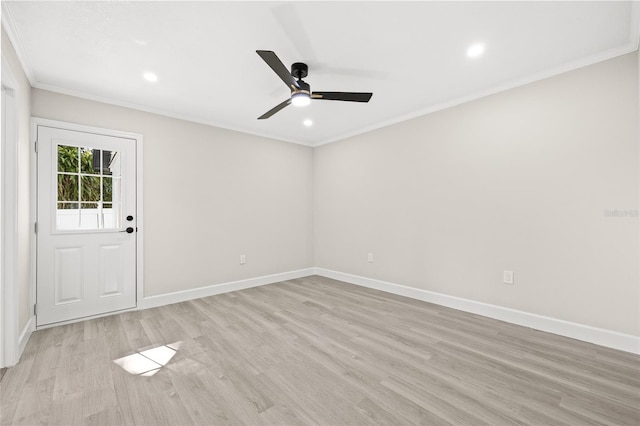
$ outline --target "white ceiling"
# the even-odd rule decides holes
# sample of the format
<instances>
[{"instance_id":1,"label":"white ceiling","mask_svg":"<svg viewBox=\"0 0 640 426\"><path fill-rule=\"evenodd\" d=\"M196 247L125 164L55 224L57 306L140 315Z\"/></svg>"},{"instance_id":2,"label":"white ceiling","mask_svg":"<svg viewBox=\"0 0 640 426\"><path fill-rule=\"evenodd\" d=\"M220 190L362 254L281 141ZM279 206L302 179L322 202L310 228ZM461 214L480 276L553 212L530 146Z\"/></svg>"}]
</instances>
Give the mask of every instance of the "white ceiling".
<instances>
[{"instance_id":1,"label":"white ceiling","mask_svg":"<svg viewBox=\"0 0 640 426\"><path fill-rule=\"evenodd\" d=\"M640 15L638 2L179 2L3 2L3 22L34 87L66 93L283 140L315 146L437 110L455 104L629 52L638 49ZM298 60L309 64L309 75L305 80L317 91L370 91L374 94L369 104L318 100L303 108L290 106L265 121L256 118L290 96L287 87L254 51L258 49L274 50L287 67ZM471 59L465 53L472 43L482 43L487 47L483 56ZM158 75L159 80L152 84L141 77L148 70ZM314 126L306 127L301 123L309 117Z\"/></svg>"}]
</instances>

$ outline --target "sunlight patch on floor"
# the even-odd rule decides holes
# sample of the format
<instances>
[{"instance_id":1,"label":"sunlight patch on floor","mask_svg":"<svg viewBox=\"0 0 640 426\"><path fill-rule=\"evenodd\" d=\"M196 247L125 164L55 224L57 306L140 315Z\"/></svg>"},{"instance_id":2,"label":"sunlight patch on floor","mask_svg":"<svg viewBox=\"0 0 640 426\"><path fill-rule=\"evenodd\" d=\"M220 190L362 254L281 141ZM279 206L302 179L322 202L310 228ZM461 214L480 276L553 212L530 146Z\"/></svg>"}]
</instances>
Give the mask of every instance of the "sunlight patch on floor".
<instances>
[{"instance_id":1,"label":"sunlight patch on floor","mask_svg":"<svg viewBox=\"0 0 640 426\"><path fill-rule=\"evenodd\" d=\"M182 341L160 346L139 352L117 359L112 361L132 375L138 375L147 377L155 374L170 361L180 348Z\"/></svg>"}]
</instances>

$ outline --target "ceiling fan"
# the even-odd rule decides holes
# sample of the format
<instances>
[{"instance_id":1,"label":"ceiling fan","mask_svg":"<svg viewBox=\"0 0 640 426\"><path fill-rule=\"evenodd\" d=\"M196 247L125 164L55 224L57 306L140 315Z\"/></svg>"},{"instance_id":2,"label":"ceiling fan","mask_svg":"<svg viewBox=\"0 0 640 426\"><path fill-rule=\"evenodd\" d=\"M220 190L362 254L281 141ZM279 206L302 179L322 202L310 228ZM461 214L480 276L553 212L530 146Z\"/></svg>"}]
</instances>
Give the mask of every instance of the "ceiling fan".
<instances>
[{"instance_id":1,"label":"ceiling fan","mask_svg":"<svg viewBox=\"0 0 640 426\"><path fill-rule=\"evenodd\" d=\"M291 104L298 106L305 106L309 104L312 99L318 99L357 102L368 102L372 96L372 93L358 92L311 92L310 85L302 80L308 75L308 65L299 62L292 64L290 73L273 51L257 50L257 54L261 57L284 82L291 91L291 97L279 104L258 118L259 120L268 118Z\"/></svg>"}]
</instances>

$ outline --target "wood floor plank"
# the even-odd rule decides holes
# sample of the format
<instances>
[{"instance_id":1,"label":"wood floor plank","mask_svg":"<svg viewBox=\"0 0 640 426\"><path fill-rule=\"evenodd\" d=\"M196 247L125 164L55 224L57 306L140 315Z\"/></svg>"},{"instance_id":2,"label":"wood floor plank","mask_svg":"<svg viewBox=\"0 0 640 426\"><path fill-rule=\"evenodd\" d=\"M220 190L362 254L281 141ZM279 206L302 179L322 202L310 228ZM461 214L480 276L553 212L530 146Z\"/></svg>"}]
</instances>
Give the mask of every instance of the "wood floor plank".
<instances>
[{"instance_id":1,"label":"wood floor plank","mask_svg":"<svg viewBox=\"0 0 640 426\"><path fill-rule=\"evenodd\" d=\"M18 365L8 369L0 382L0 425L147 425L464 425L640 425L640 356L630 354L387 293L314 276L141 311L135 311L34 332Z\"/></svg>"}]
</instances>

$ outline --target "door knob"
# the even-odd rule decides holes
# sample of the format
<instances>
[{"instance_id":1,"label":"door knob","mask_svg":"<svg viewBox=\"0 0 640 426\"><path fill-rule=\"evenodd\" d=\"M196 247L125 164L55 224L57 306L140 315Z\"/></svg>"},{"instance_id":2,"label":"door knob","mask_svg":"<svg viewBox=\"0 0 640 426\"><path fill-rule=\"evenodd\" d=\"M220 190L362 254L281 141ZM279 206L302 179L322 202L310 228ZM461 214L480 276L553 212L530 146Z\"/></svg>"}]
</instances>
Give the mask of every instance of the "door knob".
<instances>
[{"instance_id":1,"label":"door knob","mask_svg":"<svg viewBox=\"0 0 640 426\"><path fill-rule=\"evenodd\" d=\"M133 220L133 216L129 215L126 217L127 222L128 221L132 221Z\"/></svg>"},{"instance_id":2,"label":"door knob","mask_svg":"<svg viewBox=\"0 0 640 426\"><path fill-rule=\"evenodd\" d=\"M134 232L134 228L133 227L129 227L125 229L125 232L129 233L133 233Z\"/></svg>"}]
</instances>

